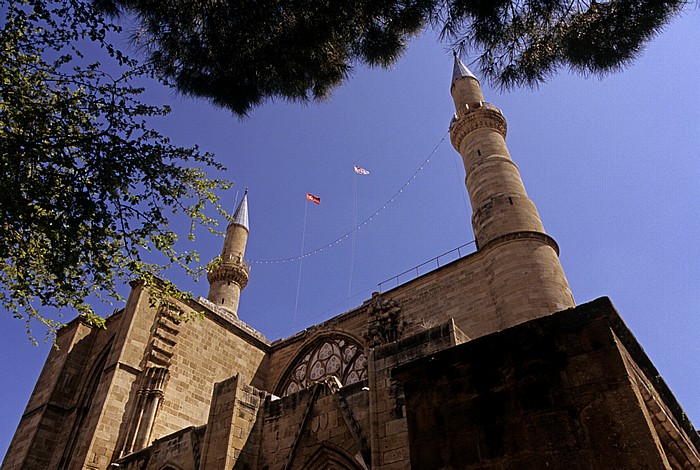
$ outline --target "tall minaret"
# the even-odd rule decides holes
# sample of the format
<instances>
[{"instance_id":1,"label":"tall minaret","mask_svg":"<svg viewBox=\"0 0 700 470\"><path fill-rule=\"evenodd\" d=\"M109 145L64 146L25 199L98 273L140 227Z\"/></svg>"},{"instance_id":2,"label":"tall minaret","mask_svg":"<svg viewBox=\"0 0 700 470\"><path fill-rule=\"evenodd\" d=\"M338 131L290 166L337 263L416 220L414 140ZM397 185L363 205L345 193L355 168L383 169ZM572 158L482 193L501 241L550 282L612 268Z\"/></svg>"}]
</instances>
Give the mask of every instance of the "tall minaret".
<instances>
[{"instance_id":1,"label":"tall minaret","mask_svg":"<svg viewBox=\"0 0 700 470\"><path fill-rule=\"evenodd\" d=\"M210 271L207 276L210 286L208 300L220 307L236 315L241 291L248 284L250 267L243 259L249 232L247 190L233 216L232 220L227 227L220 263Z\"/></svg>"},{"instance_id":2,"label":"tall minaret","mask_svg":"<svg viewBox=\"0 0 700 470\"><path fill-rule=\"evenodd\" d=\"M451 91L456 109L450 128L452 144L462 157L466 173L465 181L473 211L472 224L478 250L484 255L489 285L496 304L500 329L567 308L576 306L558 256L558 247L554 239L546 234L535 205L529 198L522 183L518 168L511 158L505 142L507 123L500 110L484 100L478 80L455 54Z\"/></svg>"}]
</instances>

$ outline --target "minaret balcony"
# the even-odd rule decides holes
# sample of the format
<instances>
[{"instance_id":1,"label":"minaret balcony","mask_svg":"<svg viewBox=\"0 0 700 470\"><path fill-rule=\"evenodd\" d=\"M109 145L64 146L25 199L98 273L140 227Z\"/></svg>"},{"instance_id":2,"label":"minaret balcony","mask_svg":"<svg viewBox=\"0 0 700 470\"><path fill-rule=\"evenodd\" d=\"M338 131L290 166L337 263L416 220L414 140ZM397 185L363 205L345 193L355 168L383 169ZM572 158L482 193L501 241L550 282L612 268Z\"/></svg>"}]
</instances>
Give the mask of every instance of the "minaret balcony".
<instances>
[{"instance_id":1,"label":"minaret balcony","mask_svg":"<svg viewBox=\"0 0 700 470\"><path fill-rule=\"evenodd\" d=\"M234 282L242 288L246 286L249 279L250 269L250 265L242 259L232 259L220 263L220 264L210 267L207 274L207 278L210 284L217 282Z\"/></svg>"},{"instance_id":2,"label":"minaret balcony","mask_svg":"<svg viewBox=\"0 0 700 470\"><path fill-rule=\"evenodd\" d=\"M454 124L461 118L465 116L470 113L474 112L481 109L492 110L503 116L502 112L499 108L492 104L484 101L480 101L475 103L470 104L466 104L455 112L451 119L449 128L451 130Z\"/></svg>"},{"instance_id":3,"label":"minaret balcony","mask_svg":"<svg viewBox=\"0 0 700 470\"><path fill-rule=\"evenodd\" d=\"M460 149L463 139L472 132L478 129L489 128L494 130L502 135L505 140L507 132L507 122L500 109L492 104L481 101L458 108L451 121L449 129L453 145L456 149Z\"/></svg>"},{"instance_id":4,"label":"minaret balcony","mask_svg":"<svg viewBox=\"0 0 700 470\"><path fill-rule=\"evenodd\" d=\"M247 272L249 274L251 268L250 267L249 263L247 263L244 259L240 258L237 259L233 257L232 257L228 260L222 261L221 265L228 266L237 266L241 268Z\"/></svg>"}]
</instances>

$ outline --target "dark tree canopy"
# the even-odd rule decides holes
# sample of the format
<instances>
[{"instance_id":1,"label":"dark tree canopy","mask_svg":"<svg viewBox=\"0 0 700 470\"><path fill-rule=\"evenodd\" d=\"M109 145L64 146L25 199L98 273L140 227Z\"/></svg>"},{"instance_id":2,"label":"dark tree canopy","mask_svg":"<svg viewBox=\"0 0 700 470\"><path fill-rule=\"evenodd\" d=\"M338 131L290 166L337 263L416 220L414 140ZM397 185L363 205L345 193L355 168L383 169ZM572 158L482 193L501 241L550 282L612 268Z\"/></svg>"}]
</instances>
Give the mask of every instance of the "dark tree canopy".
<instances>
[{"instance_id":1,"label":"dark tree canopy","mask_svg":"<svg viewBox=\"0 0 700 470\"><path fill-rule=\"evenodd\" d=\"M538 84L563 67L585 74L604 74L623 67L635 58L647 42L665 26L686 4L686 0L614 0L603 2L592 0L356 0L184 0L164 1L142 0L94 0L105 10L113 14L124 12L135 14L141 28L133 38L145 50L163 78L184 94L206 98L241 115L267 99L278 97L301 101L323 98L346 78L353 65L387 66L398 58L411 37L429 26L436 28L450 45L475 58L482 76L503 87Z\"/></svg>"},{"instance_id":2,"label":"dark tree canopy","mask_svg":"<svg viewBox=\"0 0 700 470\"><path fill-rule=\"evenodd\" d=\"M146 0L98 0L102 6L112 12L124 9L138 16L143 29L135 34L135 41L145 49L162 76L183 93L208 99L241 115L268 98L277 96L297 100L319 99L327 96L331 90L346 78L353 63L359 61L373 65L389 65L395 61L405 46L406 38L420 31L433 4L430 0L405 1L383 0L296 0L216 1L184 0L161 2Z\"/></svg>"},{"instance_id":3,"label":"dark tree canopy","mask_svg":"<svg viewBox=\"0 0 700 470\"><path fill-rule=\"evenodd\" d=\"M197 258L196 253L176 250L177 236L168 225L173 212L185 213L194 223L213 224L203 211L218 201L214 191L229 184L207 178L204 168L221 169L211 155L201 153L195 148L179 148L148 125L148 118L167 114L168 108L146 105L138 99L142 91L137 82L150 76L150 71L124 55L107 41L109 35L120 31L83 0L30 0L13 2L1 1L3 14L0 32L0 261L0 307L28 323L36 319L49 326L49 334L60 325L59 319L46 313L48 308L77 312L94 325L102 322L85 300L91 295L120 299L114 285L137 276L155 283L154 273L173 263L187 268ZM89 49L93 58L100 49L110 65L88 60L79 48ZM159 252L162 263L150 264L142 255L147 251Z\"/></svg>"},{"instance_id":4,"label":"dark tree canopy","mask_svg":"<svg viewBox=\"0 0 700 470\"><path fill-rule=\"evenodd\" d=\"M451 3L448 9L439 13L437 19L442 25L442 35L466 50L478 52L478 66L483 75L501 87L532 86L544 81L562 67L586 75L601 75L621 69L635 59L649 40L659 33L686 4L686 0L612 0L608 2L564 0L505 1L501 0L458 0Z\"/></svg>"}]
</instances>

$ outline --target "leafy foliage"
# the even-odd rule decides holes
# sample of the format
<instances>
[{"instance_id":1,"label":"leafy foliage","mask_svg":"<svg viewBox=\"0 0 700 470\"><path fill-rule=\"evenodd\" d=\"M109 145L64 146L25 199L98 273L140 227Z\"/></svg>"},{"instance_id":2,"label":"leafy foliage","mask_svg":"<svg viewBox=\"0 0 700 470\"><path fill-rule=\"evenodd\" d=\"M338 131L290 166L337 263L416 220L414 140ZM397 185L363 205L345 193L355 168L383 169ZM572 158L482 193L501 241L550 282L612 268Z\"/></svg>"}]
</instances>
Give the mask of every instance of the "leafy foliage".
<instances>
[{"instance_id":1,"label":"leafy foliage","mask_svg":"<svg viewBox=\"0 0 700 470\"><path fill-rule=\"evenodd\" d=\"M95 0L103 10L115 14L125 11L135 14L142 27L134 38L145 50L161 75L184 94L206 98L242 116L264 100L278 97L301 101L324 98L347 77L354 64L361 63L377 66L390 66L400 55L411 36L420 33L426 25L432 25L451 46L476 56L482 75L502 86L536 85L564 66L584 74L602 74L619 69L634 59L646 43L686 5L686 0L612 0L605 2L574 0L276 0L177 0L162 2L147 0Z\"/></svg>"},{"instance_id":2,"label":"leafy foliage","mask_svg":"<svg viewBox=\"0 0 700 470\"><path fill-rule=\"evenodd\" d=\"M196 252L181 252L176 249L177 236L169 227L169 214L185 213L192 222L210 226L216 223L204 214L206 207L218 206L215 191L229 186L224 180L208 179L203 168L222 169L209 154L199 152L197 148L179 148L147 125L148 118L168 114L168 108L148 105L138 101L143 89L133 84L152 75L150 70L116 49L107 39L119 30L89 3L79 0L2 2L5 15L0 37L0 197L0 305L19 318L43 322L52 334L61 322L40 312L40 308L76 309L85 321L98 325L103 322L85 301L92 294L107 300L119 298L115 284L135 276L154 286L157 272L175 263L195 273L190 264L198 260ZM92 57L98 48L111 63L110 75L103 64L87 61L79 46L89 50ZM144 250L160 253L164 263L149 263L144 260ZM164 291L180 296L171 284Z\"/></svg>"}]
</instances>

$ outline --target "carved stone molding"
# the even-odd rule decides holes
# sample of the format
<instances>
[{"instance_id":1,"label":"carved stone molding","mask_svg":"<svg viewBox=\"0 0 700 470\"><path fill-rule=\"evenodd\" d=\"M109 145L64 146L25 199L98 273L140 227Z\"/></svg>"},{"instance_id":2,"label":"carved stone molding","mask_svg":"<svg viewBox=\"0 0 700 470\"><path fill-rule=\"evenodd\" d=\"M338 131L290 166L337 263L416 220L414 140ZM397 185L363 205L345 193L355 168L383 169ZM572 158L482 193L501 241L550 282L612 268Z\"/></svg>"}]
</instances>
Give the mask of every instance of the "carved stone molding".
<instances>
[{"instance_id":1,"label":"carved stone molding","mask_svg":"<svg viewBox=\"0 0 700 470\"><path fill-rule=\"evenodd\" d=\"M223 263L208 273L207 278L210 284L218 281L233 282L237 284L241 289L245 288L249 280L250 266L244 262L235 262L233 263Z\"/></svg>"},{"instance_id":2,"label":"carved stone molding","mask_svg":"<svg viewBox=\"0 0 700 470\"><path fill-rule=\"evenodd\" d=\"M540 241L552 248L558 256L560 254L558 244L552 237L545 233L530 231L520 231L506 234L487 241L483 246L478 247L480 251L485 251L499 244L515 240L522 240L527 239Z\"/></svg>"},{"instance_id":3,"label":"carved stone molding","mask_svg":"<svg viewBox=\"0 0 700 470\"><path fill-rule=\"evenodd\" d=\"M144 372L141 378L141 386L137 394L137 399L130 425L130 429L122 453L124 455L140 450L148 446L151 440L151 436L157 413L163 399L165 387L170 374L166 367L149 367Z\"/></svg>"},{"instance_id":4,"label":"carved stone molding","mask_svg":"<svg viewBox=\"0 0 700 470\"><path fill-rule=\"evenodd\" d=\"M499 109L484 106L484 107L473 109L463 114L458 114L459 117L452 123L450 131L451 140L455 148L459 149L464 138L472 132L481 128L490 128L496 130L505 138L507 133L507 123Z\"/></svg>"},{"instance_id":5,"label":"carved stone molding","mask_svg":"<svg viewBox=\"0 0 700 470\"><path fill-rule=\"evenodd\" d=\"M162 396L169 374L169 369L162 367L149 367L144 373L142 385L140 392L146 394L152 393Z\"/></svg>"},{"instance_id":6,"label":"carved stone molding","mask_svg":"<svg viewBox=\"0 0 700 470\"><path fill-rule=\"evenodd\" d=\"M401 338L404 330L407 324L402 318L400 305L394 300L382 297L380 293L376 292L372 294L372 299L367 302L368 316L368 329L365 335L368 347L374 347L395 341Z\"/></svg>"}]
</instances>

